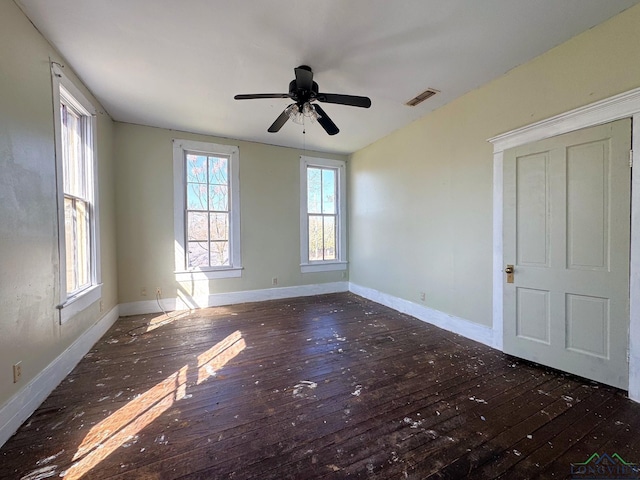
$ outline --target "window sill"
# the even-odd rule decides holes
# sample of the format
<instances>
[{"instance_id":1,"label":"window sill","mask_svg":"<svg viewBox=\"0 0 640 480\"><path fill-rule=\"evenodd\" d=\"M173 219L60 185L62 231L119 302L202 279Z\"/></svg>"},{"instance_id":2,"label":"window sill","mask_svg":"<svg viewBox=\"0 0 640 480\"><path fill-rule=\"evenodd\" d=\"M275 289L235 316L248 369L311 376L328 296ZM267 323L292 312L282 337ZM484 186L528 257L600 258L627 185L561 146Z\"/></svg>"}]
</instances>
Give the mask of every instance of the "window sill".
<instances>
[{"instance_id":1,"label":"window sill","mask_svg":"<svg viewBox=\"0 0 640 480\"><path fill-rule=\"evenodd\" d=\"M198 281L214 279L229 278L234 278L241 277L243 268L241 267L232 267L234 268L229 268L213 270L175 271L175 278L177 282L194 281Z\"/></svg>"},{"instance_id":2,"label":"window sill","mask_svg":"<svg viewBox=\"0 0 640 480\"><path fill-rule=\"evenodd\" d=\"M347 269L348 262L336 261L330 262L323 262L313 263L301 264L301 273L325 272L328 271L343 271Z\"/></svg>"},{"instance_id":3,"label":"window sill","mask_svg":"<svg viewBox=\"0 0 640 480\"><path fill-rule=\"evenodd\" d=\"M87 308L94 303L100 300L102 295L102 284L94 285L72 297L68 298L63 304L58 307L60 314L60 324L64 324L70 319Z\"/></svg>"}]
</instances>

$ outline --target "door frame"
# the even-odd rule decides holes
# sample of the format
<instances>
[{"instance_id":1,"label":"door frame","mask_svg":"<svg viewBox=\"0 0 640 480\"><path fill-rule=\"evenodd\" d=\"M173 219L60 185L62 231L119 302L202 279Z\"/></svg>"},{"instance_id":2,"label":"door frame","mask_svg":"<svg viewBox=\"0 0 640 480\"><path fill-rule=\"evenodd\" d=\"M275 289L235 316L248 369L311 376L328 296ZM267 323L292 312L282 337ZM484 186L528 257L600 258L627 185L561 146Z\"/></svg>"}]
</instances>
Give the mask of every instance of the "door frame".
<instances>
[{"instance_id":1,"label":"door frame","mask_svg":"<svg viewBox=\"0 0 640 480\"><path fill-rule=\"evenodd\" d=\"M625 118L632 118L632 133L633 163L635 167L631 172L631 220L630 283L629 356L629 398L640 403L640 172L634 172L640 165L640 87L629 91L502 134L488 139L493 145L493 325L493 346L503 352L503 296L504 292L503 255L503 158L505 150L563 134Z\"/></svg>"}]
</instances>

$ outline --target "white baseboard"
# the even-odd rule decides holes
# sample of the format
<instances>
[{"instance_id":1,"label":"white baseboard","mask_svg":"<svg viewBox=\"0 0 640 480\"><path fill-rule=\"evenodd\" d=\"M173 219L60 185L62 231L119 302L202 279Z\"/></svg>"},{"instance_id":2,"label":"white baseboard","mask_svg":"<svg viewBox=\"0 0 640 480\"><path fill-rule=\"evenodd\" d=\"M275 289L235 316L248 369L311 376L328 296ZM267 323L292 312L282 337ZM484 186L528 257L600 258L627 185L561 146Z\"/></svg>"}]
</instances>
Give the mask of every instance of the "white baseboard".
<instances>
[{"instance_id":1,"label":"white baseboard","mask_svg":"<svg viewBox=\"0 0 640 480\"><path fill-rule=\"evenodd\" d=\"M203 308L218 306L278 299L308 296L349 291L349 282L343 281L339 282L255 290L211 294L198 297L185 297L162 299L160 301L163 308L168 311ZM158 313L162 312L156 300L124 303L120 305L120 315L123 316Z\"/></svg>"},{"instance_id":2,"label":"white baseboard","mask_svg":"<svg viewBox=\"0 0 640 480\"><path fill-rule=\"evenodd\" d=\"M494 333L492 328L458 317L405 300L370 288L351 283L349 283L349 290L353 293L386 306L402 313L408 314L425 322L494 348Z\"/></svg>"},{"instance_id":3,"label":"white baseboard","mask_svg":"<svg viewBox=\"0 0 640 480\"><path fill-rule=\"evenodd\" d=\"M0 408L0 447L4 444L18 429L23 422L34 412L47 397L73 369L84 356L115 322L119 316L119 309L117 305L90 328L83 333L80 337L3 405Z\"/></svg>"}]
</instances>

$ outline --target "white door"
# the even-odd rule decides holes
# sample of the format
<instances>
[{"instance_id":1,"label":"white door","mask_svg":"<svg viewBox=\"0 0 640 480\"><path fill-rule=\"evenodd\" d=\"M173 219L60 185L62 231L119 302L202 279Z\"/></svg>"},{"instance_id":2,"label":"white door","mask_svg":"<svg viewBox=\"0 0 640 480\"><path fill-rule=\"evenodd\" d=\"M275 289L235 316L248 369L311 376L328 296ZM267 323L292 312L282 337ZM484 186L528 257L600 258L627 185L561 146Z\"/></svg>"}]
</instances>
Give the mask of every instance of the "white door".
<instances>
[{"instance_id":1,"label":"white door","mask_svg":"<svg viewBox=\"0 0 640 480\"><path fill-rule=\"evenodd\" d=\"M628 388L630 202L630 167L631 119L581 130L506 151L504 157L504 267L513 266L513 275L504 274L504 349L506 353L624 389Z\"/></svg>"}]
</instances>

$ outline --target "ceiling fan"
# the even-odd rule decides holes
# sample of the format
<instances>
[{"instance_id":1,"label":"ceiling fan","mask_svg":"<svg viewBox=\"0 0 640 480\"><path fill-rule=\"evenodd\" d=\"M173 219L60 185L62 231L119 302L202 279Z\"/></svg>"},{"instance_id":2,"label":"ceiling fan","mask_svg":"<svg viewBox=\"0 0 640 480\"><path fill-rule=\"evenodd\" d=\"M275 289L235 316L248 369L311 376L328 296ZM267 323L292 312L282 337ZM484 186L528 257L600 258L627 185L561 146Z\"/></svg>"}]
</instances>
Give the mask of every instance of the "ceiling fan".
<instances>
[{"instance_id":1,"label":"ceiling fan","mask_svg":"<svg viewBox=\"0 0 640 480\"><path fill-rule=\"evenodd\" d=\"M305 117L316 120L330 136L338 133L339 129L322 108L318 105L311 103L316 101L326 103L331 103L366 108L371 107L371 101L368 97L318 92L318 85L313 79L312 69L306 65L302 65L294 69L295 79L290 82L288 93L243 94L235 95L234 99L238 100L253 99L288 98L294 101L280 115L269 128L268 132L273 133L278 132L286 122L290 119L297 123L302 123Z\"/></svg>"}]
</instances>

